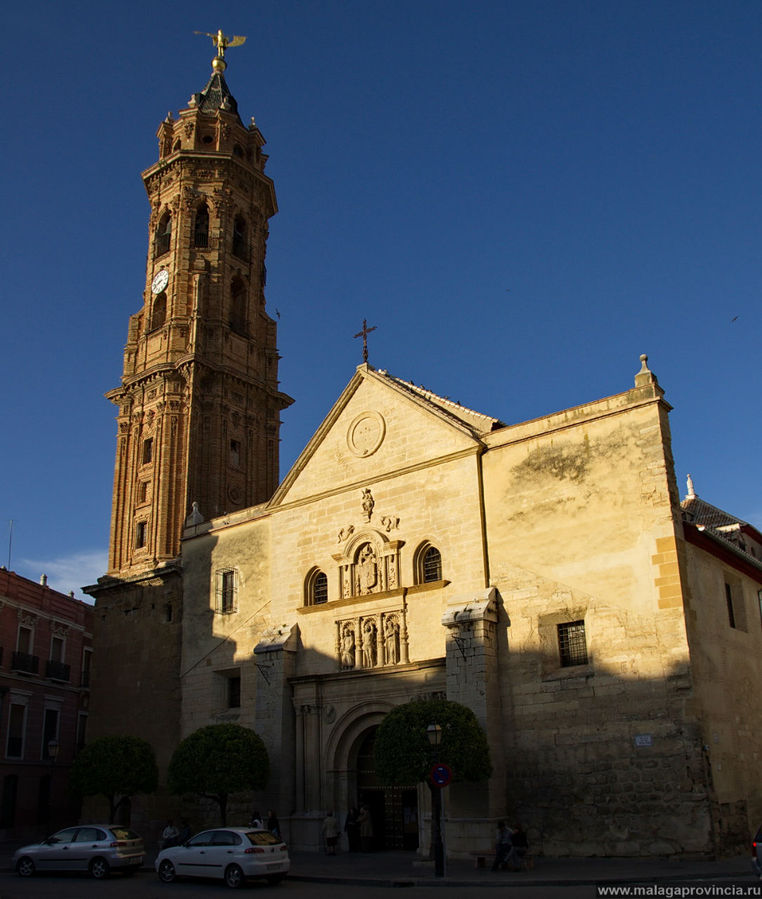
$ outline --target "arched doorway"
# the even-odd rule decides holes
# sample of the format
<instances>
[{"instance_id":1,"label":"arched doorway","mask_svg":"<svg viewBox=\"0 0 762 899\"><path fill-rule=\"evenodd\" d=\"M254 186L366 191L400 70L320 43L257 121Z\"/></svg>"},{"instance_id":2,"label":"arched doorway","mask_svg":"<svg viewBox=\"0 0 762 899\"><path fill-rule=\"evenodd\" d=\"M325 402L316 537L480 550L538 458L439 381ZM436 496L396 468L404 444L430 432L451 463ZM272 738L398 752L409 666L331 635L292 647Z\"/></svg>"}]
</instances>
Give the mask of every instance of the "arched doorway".
<instances>
[{"instance_id":1,"label":"arched doorway","mask_svg":"<svg viewBox=\"0 0 762 899\"><path fill-rule=\"evenodd\" d=\"M373 753L377 727L371 727L359 740L356 759L356 782L359 802L368 807L373 825L372 849L382 850L401 849L415 850L418 846L418 798L416 786L396 787L384 786L376 775Z\"/></svg>"}]
</instances>

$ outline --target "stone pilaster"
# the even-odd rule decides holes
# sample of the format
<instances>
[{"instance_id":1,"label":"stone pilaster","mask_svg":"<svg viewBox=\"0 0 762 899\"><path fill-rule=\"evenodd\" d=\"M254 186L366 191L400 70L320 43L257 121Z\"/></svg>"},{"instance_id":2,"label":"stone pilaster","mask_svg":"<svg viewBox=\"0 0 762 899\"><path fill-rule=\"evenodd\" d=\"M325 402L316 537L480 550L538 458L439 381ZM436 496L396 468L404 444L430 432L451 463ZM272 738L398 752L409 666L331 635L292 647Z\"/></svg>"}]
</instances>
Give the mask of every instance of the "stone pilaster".
<instances>
[{"instance_id":1,"label":"stone pilaster","mask_svg":"<svg viewBox=\"0 0 762 899\"><path fill-rule=\"evenodd\" d=\"M274 808L279 815L284 815L294 808L296 787L294 780L296 746L294 713L290 694L289 679L295 671L298 629L296 624L268 628L254 649L254 658L258 673L255 710L255 730L265 742L270 760L270 778L268 787L263 796L260 808L265 812L265 806Z\"/></svg>"},{"instance_id":2,"label":"stone pilaster","mask_svg":"<svg viewBox=\"0 0 762 899\"><path fill-rule=\"evenodd\" d=\"M502 720L497 651L497 633L499 597L495 587L453 598L440 620L447 630L446 645L446 670L447 698L470 708L487 734L493 770L489 785L455 784L452 788L454 801L457 794L458 806L468 810L460 830L464 841L481 840L486 846L491 844L494 819L505 813L505 763L503 755L504 735L502 731Z\"/></svg>"}]
</instances>

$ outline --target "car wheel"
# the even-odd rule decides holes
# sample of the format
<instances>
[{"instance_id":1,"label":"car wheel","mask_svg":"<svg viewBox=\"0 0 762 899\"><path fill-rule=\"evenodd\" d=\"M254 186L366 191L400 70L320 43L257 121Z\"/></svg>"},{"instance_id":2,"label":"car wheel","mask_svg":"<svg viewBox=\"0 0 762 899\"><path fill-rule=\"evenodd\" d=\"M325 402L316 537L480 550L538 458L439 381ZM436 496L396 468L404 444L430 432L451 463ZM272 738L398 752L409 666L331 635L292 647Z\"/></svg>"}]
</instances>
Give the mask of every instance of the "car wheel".
<instances>
[{"instance_id":1,"label":"car wheel","mask_svg":"<svg viewBox=\"0 0 762 899\"><path fill-rule=\"evenodd\" d=\"M279 874L271 875L266 878L267 882L272 885L275 885L279 883L284 880L286 875L282 873Z\"/></svg>"},{"instance_id":2,"label":"car wheel","mask_svg":"<svg viewBox=\"0 0 762 899\"><path fill-rule=\"evenodd\" d=\"M29 877L35 874L35 865L31 858L27 857L22 857L17 864L16 869L18 874L23 877Z\"/></svg>"},{"instance_id":3,"label":"car wheel","mask_svg":"<svg viewBox=\"0 0 762 899\"><path fill-rule=\"evenodd\" d=\"M242 887L244 883L244 875L242 870L237 864L231 864L225 869L224 879L227 886L234 889Z\"/></svg>"},{"instance_id":4,"label":"car wheel","mask_svg":"<svg viewBox=\"0 0 762 899\"><path fill-rule=\"evenodd\" d=\"M176 871L172 862L168 859L164 859L160 864L158 870L158 875L161 880L166 883L169 883L175 880L176 876Z\"/></svg>"},{"instance_id":5,"label":"car wheel","mask_svg":"<svg viewBox=\"0 0 762 899\"><path fill-rule=\"evenodd\" d=\"M106 860L100 857L97 857L90 862L89 871L92 877L99 880L108 877L110 869Z\"/></svg>"}]
</instances>

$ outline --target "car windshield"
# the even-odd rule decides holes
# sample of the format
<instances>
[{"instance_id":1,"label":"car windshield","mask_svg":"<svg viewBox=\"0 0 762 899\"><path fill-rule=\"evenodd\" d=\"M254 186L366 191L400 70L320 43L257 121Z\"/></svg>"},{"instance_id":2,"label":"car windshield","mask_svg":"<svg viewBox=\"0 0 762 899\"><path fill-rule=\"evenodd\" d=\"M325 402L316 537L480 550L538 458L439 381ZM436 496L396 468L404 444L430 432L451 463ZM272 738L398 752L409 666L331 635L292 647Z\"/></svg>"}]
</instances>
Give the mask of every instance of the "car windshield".
<instances>
[{"instance_id":1,"label":"car windshield","mask_svg":"<svg viewBox=\"0 0 762 899\"><path fill-rule=\"evenodd\" d=\"M246 835L252 845L271 845L280 843L282 841L274 836L273 834L267 831L250 831Z\"/></svg>"}]
</instances>

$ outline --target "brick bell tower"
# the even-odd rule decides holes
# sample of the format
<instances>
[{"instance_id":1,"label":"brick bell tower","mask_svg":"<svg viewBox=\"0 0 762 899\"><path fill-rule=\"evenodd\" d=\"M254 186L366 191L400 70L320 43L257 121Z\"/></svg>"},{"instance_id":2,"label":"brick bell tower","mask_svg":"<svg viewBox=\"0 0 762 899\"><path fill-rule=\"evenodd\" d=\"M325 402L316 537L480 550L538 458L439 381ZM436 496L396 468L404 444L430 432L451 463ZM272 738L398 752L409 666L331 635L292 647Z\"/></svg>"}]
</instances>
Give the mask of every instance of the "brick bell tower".
<instances>
[{"instance_id":1,"label":"brick bell tower","mask_svg":"<svg viewBox=\"0 0 762 899\"><path fill-rule=\"evenodd\" d=\"M280 412L293 401L279 390L276 326L265 310L265 257L269 218L277 211L273 182L265 174L264 138L254 122L244 127L225 79L225 49L244 42L218 33L213 38L217 51L208 83L174 119L170 114L158 128L159 160L142 175L151 206L146 277L142 308L130 318L121 385L106 395L119 409L108 573L86 589L96 603L89 739L108 734L137 734L153 744L162 779L180 737L180 690L183 607L180 540L186 518L206 518L266 501L277 487ZM133 825L167 816L173 800L161 791L133 802Z\"/></svg>"},{"instance_id":2,"label":"brick bell tower","mask_svg":"<svg viewBox=\"0 0 762 899\"><path fill-rule=\"evenodd\" d=\"M280 412L293 401L278 389L278 358L275 323L265 311L265 260L268 220L277 210L273 181L263 173L267 157L262 151L265 140L253 121L245 128L225 80L225 47L244 41L218 33L211 78L174 120L169 113L158 130L159 160L142 175L151 206L146 277L142 309L130 318L121 385L106 395L119 408L117 446L108 574L116 577L151 569L178 556L182 528L194 502L204 519L268 500L278 485Z\"/></svg>"}]
</instances>

